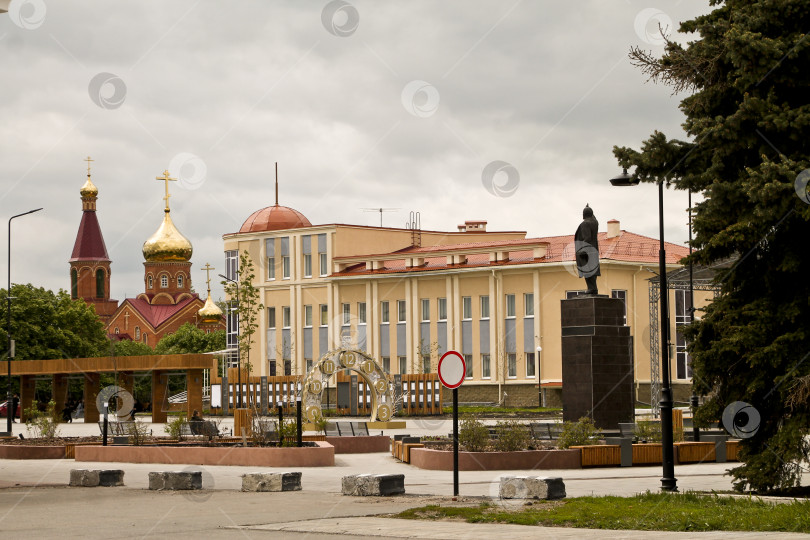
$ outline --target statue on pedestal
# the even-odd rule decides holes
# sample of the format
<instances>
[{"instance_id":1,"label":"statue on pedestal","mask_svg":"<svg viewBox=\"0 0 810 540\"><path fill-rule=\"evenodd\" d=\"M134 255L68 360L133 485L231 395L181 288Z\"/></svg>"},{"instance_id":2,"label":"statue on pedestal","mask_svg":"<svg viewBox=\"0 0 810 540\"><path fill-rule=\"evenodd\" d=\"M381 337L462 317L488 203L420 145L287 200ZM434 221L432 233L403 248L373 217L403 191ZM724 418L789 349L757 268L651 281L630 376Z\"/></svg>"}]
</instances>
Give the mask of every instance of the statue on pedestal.
<instances>
[{"instance_id":1,"label":"statue on pedestal","mask_svg":"<svg viewBox=\"0 0 810 540\"><path fill-rule=\"evenodd\" d=\"M584 277L587 285L587 290L585 294L592 295L598 295L597 280L597 276L601 275L599 262L600 256L598 241L598 222L594 216L592 209L587 204L583 211L583 220L577 229L574 239L575 254L577 269L579 277Z\"/></svg>"}]
</instances>

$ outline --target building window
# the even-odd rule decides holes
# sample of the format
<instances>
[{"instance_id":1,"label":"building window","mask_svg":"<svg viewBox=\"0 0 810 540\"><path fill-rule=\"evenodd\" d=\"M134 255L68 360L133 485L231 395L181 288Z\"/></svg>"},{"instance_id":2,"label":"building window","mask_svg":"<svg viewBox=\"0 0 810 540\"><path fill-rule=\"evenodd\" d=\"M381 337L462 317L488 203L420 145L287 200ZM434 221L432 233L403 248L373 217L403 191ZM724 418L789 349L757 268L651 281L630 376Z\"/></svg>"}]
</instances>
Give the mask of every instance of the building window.
<instances>
[{"instance_id":1,"label":"building window","mask_svg":"<svg viewBox=\"0 0 810 540\"><path fill-rule=\"evenodd\" d=\"M284 360L284 372L285 376L290 376L291 374L291 361L289 360Z\"/></svg>"},{"instance_id":2,"label":"building window","mask_svg":"<svg viewBox=\"0 0 810 540\"><path fill-rule=\"evenodd\" d=\"M390 373L390 357L386 356L382 357L382 366L385 373L388 374Z\"/></svg>"},{"instance_id":3,"label":"building window","mask_svg":"<svg viewBox=\"0 0 810 540\"><path fill-rule=\"evenodd\" d=\"M305 360L306 370L308 374L311 371L313 362L311 358L306 358Z\"/></svg>"},{"instance_id":4,"label":"building window","mask_svg":"<svg viewBox=\"0 0 810 540\"><path fill-rule=\"evenodd\" d=\"M104 295L105 283L105 275L103 269L98 269L96 272L96 298L104 298L105 294Z\"/></svg>"},{"instance_id":5,"label":"building window","mask_svg":"<svg viewBox=\"0 0 810 540\"><path fill-rule=\"evenodd\" d=\"M406 302L403 300L397 300L398 322L402 323L406 322Z\"/></svg>"},{"instance_id":6,"label":"building window","mask_svg":"<svg viewBox=\"0 0 810 540\"><path fill-rule=\"evenodd\" d=\"M515 318L515 294L506 294L506 318Z\"/></svg>"},{"instance_id":7,"label":"building window","mask_svg":"<svg viewBox=\"0 0 810 540\"><path fill-rule=\"evenodd\" d=\"M365 325L367 322L367 316L366 303L361 301L358 305L358 323Z\"/></svg>"},{"instance_id":8,"label":"building window","mask_svg":"<svg viewBox=\"0 0 810 540\"><path fill-rule=\"evenodd\" d=\"M227 279L232 280L237 280L238 272L238 250L230 250L225 252L226 260L225 275Z\"/></svg>"},{"instance_id":9,"label":"building window","mask_svg":"<svg viewBox=\"0 0 810 540\"><path fill-rule=\"evenodd\" d=\"M182 274L179 274L177 277L177 287L179 288L183 288L184 284L184 278Z\"/></svg>"},{"instance_id":10,"label":"building window","mask_svg":"<svg viewBox=\"0 0 810 540\"><path fill-rule=\"evenodd\" d=\"M282 256L282 279L289 279L291 270L290 269L290 256Z\"/></svg>"},{"instance_id":11,"label":"building window","mask_svg":"<svg viewBox=\"0 0 810 540\"><path fill-rule=\"evenodd\" d=\"M342 326L349 326L351 322L350 305L351 304L345 303L342 306Z\"/></svg>"},{"instance_id":12,"label":"building window","mask_svg":"<svg viewBox=\"0 0 810 540\"><path fill-rule=\"evenodd\" d=\"M465 378L472 379L474 375L472 357L471 353L463 355L466 369Z\"/></svg>"},{"instance_id":13,"label":"building window","mask_svg":"<svg viewBox=\"0 0 810 540\"><path fill-rule=\"evenodd\" d=\"M526 377L531 378L535 377L536 370L535 357L535 353L525 353L526 359Z\"/></svg>"},{"instance_id":14,"label":"building window","mask_svg":"<svg viewBox=\"0 0 810 540\"><path fill-rule=\"evenodd\" d=\"M75 268L71 270L71 296L74 300L78 298L78 273Z\"/></svg>"},{"instance_id":15,"label":"building window","mask_svg":"<svg viewBox=\"0 0 810 540\"><path fill-rule=\"evenodd\" d=\"M161 288L168 288L168 282L169 284L168 276L164 274L160 276L160 284Z\"/></svg>"},{"instance_id":16,"label":"building window","mask_svg":"<svg viewBox=\"0 0 810 540\"><path fill-rule=\"evenodd\" d=\"M119 334L119 328L117 327L115 327L114 332L115 334Z\"/></svg>"},{"instance_id":17,"label":"building window","mask_svg":"<svg viewBox=\"0 0 810 540\"><path fill-rule=\"evenodd\" d=\"M328 305L324 304L323 304L321 305L320 306L320 325L323 326L328 326Z\"/></svg>"},{"instance_id":18,"label":"building window","mask_svg":"<svg viewBox=\"0 0 810 540\"><path fill-rule=\"evenodd\" d=\"M429 355L423 355L422 358L422 369L424 374L427 374L431 372L431 359Z\"/></svg>"},{"instance_id":19,"label":"building window","mask_svg":"<svg viewBox=\"0 0 810 540\"><path fill-rule=\"evenodd\" d=\"M148 275L147 278L148 288L151 289L153 288L153 279L152 275Z\"/></svg>"},{"instance_id":20,"label":"building window","mask_svg":"<svg viewBox=\"0 0 810 540\"><path fill-rule=\"evenodd\" d=\"M618 299L622 301L624 317L623 320L625 325L627 325L627 313L626 298L627 290L611 290L611 298ZM688 291L676 291L676 302L677 300L677 293L680 292L685 293ZM676 325L679 323L676 321Z\"/></svg>"},{"instance_id":21,"label":"building window","mask_svg":"<svg viewBox=\"0 0 810 540\"><path fill-rule=\"evenodd\" d=\"M276 327L276 312L275 307L269 307L268 309L267 307L268 319L268 328L273 329L277 328Z\"/></svg>"},{"instance_id":22,"label":"building window","mask_svg":"<svg viewBox=\"0 0 810 540\"><path fill-rule=\"evenodd\" d=\"M447 321L447 298L437 298L438 316L438 321Z\"/></svg>"},{"instance_id":23,"label":"building window","mask_svg":"<svg viewBox=\"0 0 810 540\"><path fill-rule=\"evenodd\" d=\"M489 296L480 296L480 319L490 319L490 309Z\"/></svg>"},{"instance_id":24,"label":"building window","mask_svg":"<svg viewBox=\"0 0 810 540\"><path fill-rule=\"evenodd\" d=\"M675 302L676 346L676 379L687 379L692 377L692 373L691 360L686 349L687 343L681 331L682 327L691 322L691 305L689 291L685 290L675 290Z\"/></svg>"},{"instance_id":25,"label":"building window","mask_svg":"<svg viewBox=\"0 0 810 540\"><path fill-rule=\"evenodd\" d=\"M490 358L490 354L481 354L481 358L482 376L483 379L491 379Z\"/></svg>"},{"instance_id":26,"label":"building window","mask_svg":"<svg viewBox=\"0 0 810 540\"><path fill-rule=\"evenodd\" d=\"M304 257L304 277L312 277L312 258L311 254L304 254L303 259Z\"/></svg>"},{"instance_id":27,"label":"building window","mask_svg":"<svg viewBox=\"0 0 810 540\"><path fill-rule=\"evenodd\" d=\"M534 318L534 297L533 293L525 293L524 296L524 317L529 318Z\"/></svg>"},{"instance_id":28,"label":"building window","mask_svg":"<svg viewBox=\"0 0 810 540\"><path fill-rule=\"evenodd\" d=\"M141 334L140 327L138 326L135 327L135 332L134 336L135 340L140 340L141 336Z\"/></svg>"},{"instance_id":29,"label":"building window","mask_svg":"<svg viewBox=\"0 0 810 540\"><path fill-rule=\"evenodd\" d=\"M421 299L421 321L426 322L430 322L430 303L429 299Z\"/></svg>"},{"instance_id":30,"label":"building window","mask_svg":"<svg viewBox=\"0 0 810 540\"><path fill-rule=\"evenodd\" d=\"M389 302L387 301L382 301L381 304L381 322L386 324L390 322L389 311Z\"/></svg>"},{"instance_id":31,"label":"building window","mask_svg":"<svg viewBox=\"0 0 810 540\"><path fill-rule=\"evenodd\" d=\"M145 331L142 336L142 340L144 344L148 344L147 334Z\"/></svg>"},{"instance_id":32,"label":"building window","mask_svg":"<svg viewBox=\"0 0 810 540\"><path fill-rule=\"evenodd\" d=\"M239 326L237 306L236 302L232 301L229 304L229 309L227 310L226 331L226 349L231 350L228 354L228 362L231 367L236 367L238 360L237 350L238 334L238 330Z\"/></svg>"},{"instance_id":33,"label":"building window","mask_svg":"<svg viewBox=\"0 0 810 540\"><path fill-rule=\"evenodd\" d=\"M399 373L402 374L406 374L407 372L407 357L403 356L399 356L398 358L399 368Z\"/></svg>"},{"instance_id":34,"label":"building window","mask_svg":"<svg viewBox=\"0 0 810 540\"><path fill-rule=\"evenodd\" d=\"M507 367L508 373L507 371L508 378L517 378L517 368L516 353L509 353L507 356Z\"/></svg>"},{"instance_id":35,"label":"building window","mask_svg":"<svg viewBox=\"0 0 810 540\"><path fill-rule=\"evenodd\" d=\"M462 320L471 320L472 316L471 297L462 297Z\"/></svg>"},{"instance_id":36,"label":"building window","mask_svg":"<svg viewBox=\"0 0 810 540\"><path fill-rule=\"evenodd\" d=\"M284 306L282 309L282 328L290 328L291 324L291 308L288 306Z\"/></svg>"},{"instance_id":37,"label":"building window","mask_svg":"<svg viewBox=\"0 0 810 540\"><path fill-rule=\"evenodd\" d=\"M327 253L319 253L319 268L321 277L328 275L327 262Z\"/></svg>"},{"instance_id":38,"label":"building window","mask_svg":"<svg viewBox=\"0 0 810 540\"><path fill-rule=\"evenodd\" d=\"M313 317L312 309L312 305L304 305L304 326L310 328L308 327L312 327ZM307 371L309 371L309 367L308 369Z\"/></svg>"},{"instance_id":39,"label":"building window","mask_svg":"<svg viewBox=\"0 0 810 540\"><path fill-rule=\"evenodd\" d=\"M267 281L275 280L276 267L275 260L275 256L267 256Z\"/></svg>"}]
</instances>

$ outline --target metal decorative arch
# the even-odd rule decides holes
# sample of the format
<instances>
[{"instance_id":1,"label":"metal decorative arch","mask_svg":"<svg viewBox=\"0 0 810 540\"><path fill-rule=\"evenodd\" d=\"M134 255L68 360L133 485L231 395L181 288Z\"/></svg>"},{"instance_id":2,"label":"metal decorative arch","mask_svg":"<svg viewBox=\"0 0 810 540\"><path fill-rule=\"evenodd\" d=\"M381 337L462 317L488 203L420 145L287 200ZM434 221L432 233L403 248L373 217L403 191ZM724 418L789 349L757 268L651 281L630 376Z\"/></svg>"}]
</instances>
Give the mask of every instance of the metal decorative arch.
<instances>
[{"instance_id":1,"label":"metal decorative arch","mask_svg":"<svg viewBox=\"0 0 810 540\"><path fill-rule=\"evenodd\" d=\"M340 348L325 353L306 375L302 390L302 405L307 420L313 422L322 415L321 409L322 397L326 381L339 370L348 369L359 374L371 389L372 393L371 421L389 421L394 413L394 397L393 386L388 375L372 356L363 351L347 348Z\"/></svg>"}]
</instances>

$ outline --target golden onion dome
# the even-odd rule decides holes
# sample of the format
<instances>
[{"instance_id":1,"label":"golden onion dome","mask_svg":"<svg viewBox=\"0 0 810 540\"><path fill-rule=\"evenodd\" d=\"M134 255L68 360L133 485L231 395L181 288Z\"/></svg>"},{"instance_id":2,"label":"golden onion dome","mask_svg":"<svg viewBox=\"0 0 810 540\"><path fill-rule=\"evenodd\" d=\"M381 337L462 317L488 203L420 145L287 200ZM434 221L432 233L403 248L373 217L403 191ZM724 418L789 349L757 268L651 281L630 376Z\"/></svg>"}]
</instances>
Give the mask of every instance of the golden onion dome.
<instances>
[{"instance_id":1,"label":"golden onion dome","mask_svg":"<svg viewBox=\"0 0 810 540\"><path fill-rule=\"evenodd\" d=\"M205 303L203 307L199 311L198 309L198 314L201 318L203 322L217 322L221 319L223 314L221 310L212 300L210 294L209 294Z\"/></svg>"},{"instance_id":2,"label":"golden onion dome","mask_svg":"<svg viewBox=\"0 0 810 540\"><path fill-rule=\"evenodd\" d=\"M144 243L142 250L145 259L149 262L188 262L191 258L193 250L192 246L189 240L182 235L176 228L171 219L169 210L165 210L164 218L162 223L158 230Z\"/></svg>"},{"instance_id":3,"label":"golden onion dome","mask_svg":"<svg viewBox=\"0 0 810 540\"><path fill-rule=\"evenodd\" d=\"M98 188L93 184L88 173L87 180L80 190L81 197L97 197L98 193Z\"/></svg>"}]
</instances>

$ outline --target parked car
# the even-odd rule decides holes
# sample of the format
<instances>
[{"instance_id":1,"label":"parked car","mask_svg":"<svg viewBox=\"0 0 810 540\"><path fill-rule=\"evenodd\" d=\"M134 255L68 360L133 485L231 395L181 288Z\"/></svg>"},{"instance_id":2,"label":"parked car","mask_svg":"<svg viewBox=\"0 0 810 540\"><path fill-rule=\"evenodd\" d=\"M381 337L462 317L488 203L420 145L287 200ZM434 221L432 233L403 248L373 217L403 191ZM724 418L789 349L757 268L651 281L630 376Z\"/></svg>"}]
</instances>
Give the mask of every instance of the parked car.
<instances>
[{"instance_id":1,"label":"parked car","mask_svg":"<svg viewBox=\"0 0 810 540\"><path fill-rule=\"evenodd\" d=\"M3 401L5 402L0 403L0 417L1 417L5 418L7 415L6 410L7 412L7 401ZM20 410L20 405L18 402L16 413L16 417L19 418L20 416L21 408Z\"/></svg>"}]
</instances>

